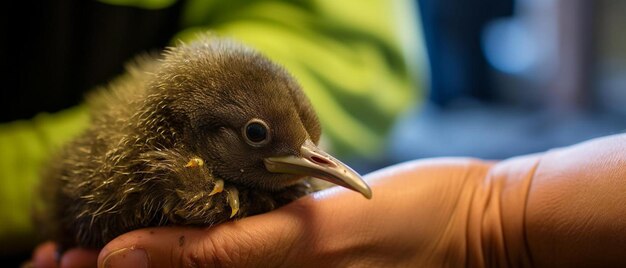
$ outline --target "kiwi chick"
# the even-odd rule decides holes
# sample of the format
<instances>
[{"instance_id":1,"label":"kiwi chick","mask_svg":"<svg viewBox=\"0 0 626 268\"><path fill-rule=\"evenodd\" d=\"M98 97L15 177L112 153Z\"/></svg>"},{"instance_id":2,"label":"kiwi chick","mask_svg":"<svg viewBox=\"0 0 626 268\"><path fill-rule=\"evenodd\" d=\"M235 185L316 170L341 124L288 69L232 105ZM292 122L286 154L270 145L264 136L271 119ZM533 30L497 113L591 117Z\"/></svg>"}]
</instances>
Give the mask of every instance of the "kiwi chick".
<instances>
[{"instance_id":1,"label":"kiwi chick","mask_svg":"<svg viewBox=\"0 0 626 268\"><path fill-rule=\"evenodd\" d=\"M254 51L233 41L203 35L197 41L168 49L159 57L145 57L128 67L126 74L91 95L88 100L92 123L83 134L68 144L52 162L42 181L43 210L38 211L39 225L46 229L47 236L64 248L75 247L100 248L117 236L131 230L150 226L177 225L209 226L226 221L272 210L309 192L308 177L317 177L354 190L370 199L371 191L358 174L316 146L321 134L320 124L314 110L298 84L285 70Z\"/></svg>"}]
</instances>

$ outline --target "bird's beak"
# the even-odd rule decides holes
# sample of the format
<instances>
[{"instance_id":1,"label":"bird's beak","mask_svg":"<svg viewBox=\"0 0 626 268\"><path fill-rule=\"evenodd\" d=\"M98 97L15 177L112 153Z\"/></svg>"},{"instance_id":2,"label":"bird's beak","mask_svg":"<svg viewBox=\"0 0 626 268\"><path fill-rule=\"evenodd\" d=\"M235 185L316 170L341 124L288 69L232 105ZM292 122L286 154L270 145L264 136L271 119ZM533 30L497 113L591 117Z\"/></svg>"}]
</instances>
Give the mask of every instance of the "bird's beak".
<instances>
[{"instance_id":1,"label":"bird's beak","mask_svg":"<svg viewBox=\"0 0 626 268\"><path fill-rule=\"evenodd\" d=\"M373 196L370 188L361 177L359 174L343 163L318 148L311 140L307 139L300 148L300 156L291 156L269 157L264 160L265 165L268 171L276 173L284 173L310 176L328 181L333 183L361 193L365 197L369 199Z\"/></svg>"}]
</instances>

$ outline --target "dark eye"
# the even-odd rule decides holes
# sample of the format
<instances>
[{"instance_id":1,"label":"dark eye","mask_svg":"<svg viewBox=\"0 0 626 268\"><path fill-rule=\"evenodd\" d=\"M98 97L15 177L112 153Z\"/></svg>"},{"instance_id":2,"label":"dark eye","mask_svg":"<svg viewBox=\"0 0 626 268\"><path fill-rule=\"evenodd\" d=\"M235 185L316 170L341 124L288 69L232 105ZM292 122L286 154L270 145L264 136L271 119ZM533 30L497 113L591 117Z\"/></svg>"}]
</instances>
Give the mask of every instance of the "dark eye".
<instances>
[{"instance_id":1,"label":"dark eye","mask_svg":"<svg viewBox=\"0 0 626 268\"><path fill-rule=\"evenodd\" d=\"M269 129L266 123L259 119L251 119L246 125L243 130L243 134L245 139L247 143L253 146L260 146L269 143Z\"/></svg>"}]
</instances>

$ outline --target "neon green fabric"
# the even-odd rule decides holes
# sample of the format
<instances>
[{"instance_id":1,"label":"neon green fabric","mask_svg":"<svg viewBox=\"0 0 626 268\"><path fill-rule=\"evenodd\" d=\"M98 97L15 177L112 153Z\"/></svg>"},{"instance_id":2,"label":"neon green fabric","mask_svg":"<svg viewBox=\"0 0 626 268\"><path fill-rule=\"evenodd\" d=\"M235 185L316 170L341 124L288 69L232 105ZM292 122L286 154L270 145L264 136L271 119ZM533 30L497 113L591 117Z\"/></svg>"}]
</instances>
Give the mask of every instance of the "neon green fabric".
<instances>
[{"instance_id":1,"label":"neon green fabric","mask_svg":"<svg viewBox=\"0 0 626 268\"><path fill-rule=\"evenodd\" d=\"M33 229L31 215L35 192L35 188L38 181L43 163L63 144L81 132L88 125L88 116L83 107L77 107L54 114L41 114L28 121L18 121L6 124L0 125L0 212L2 216L0 223L0 241L6 241L10 239L12 243L0 243L0 249L4 252L10 251L20 245L28 245L28 240L25 241L24 237L32 237Z\"/></svg>"}]
</instances>

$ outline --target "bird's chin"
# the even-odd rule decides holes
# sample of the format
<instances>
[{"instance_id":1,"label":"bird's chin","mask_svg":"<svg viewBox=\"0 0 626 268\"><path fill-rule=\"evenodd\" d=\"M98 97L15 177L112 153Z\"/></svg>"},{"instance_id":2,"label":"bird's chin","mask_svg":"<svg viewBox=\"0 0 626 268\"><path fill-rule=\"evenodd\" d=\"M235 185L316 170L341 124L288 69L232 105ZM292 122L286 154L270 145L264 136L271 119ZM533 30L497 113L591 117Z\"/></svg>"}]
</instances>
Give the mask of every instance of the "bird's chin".
<instances>
[{"instance_id":1,"label":"bird's chin","mask_svg":"<svg viewBox=\"0 0 626 268\"><path fill-rule=\"evenodd\" d=\"M271 191L279 191L296 185L302 183L306 179L311 177L308 176L288 174L281 174L278 176L274 175L270 181L272 182L261 186L264 190Z\"/></svg>"}]
</instances>

